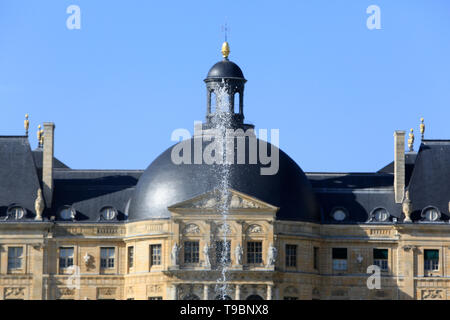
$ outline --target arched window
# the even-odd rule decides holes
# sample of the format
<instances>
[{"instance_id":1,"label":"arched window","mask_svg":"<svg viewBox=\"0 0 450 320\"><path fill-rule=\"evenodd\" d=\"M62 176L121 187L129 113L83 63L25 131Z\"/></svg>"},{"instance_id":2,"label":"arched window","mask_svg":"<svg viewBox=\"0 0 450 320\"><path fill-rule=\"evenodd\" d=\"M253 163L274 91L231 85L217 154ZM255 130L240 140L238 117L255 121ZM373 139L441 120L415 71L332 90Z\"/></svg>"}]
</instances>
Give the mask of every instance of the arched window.
<instances>
[{"instance_id":1,"label":"arched window","mask_svg":"<svg viewBox=\"0 0 450 320\"><path fill-rule=\"evenodd\" d=\"M237 92L234 95L234 102L233 100L234 112L235 114L239 114L239 110L240 94L241 93Z\"/></svg>"},{"instance_id":2,"label":"arched window","mask_svg":"<svg viewBox=\"0 0 450 320\"><path fill-rule=\"evenodd\" d=\"M12 205L8 210L8 217L9 215L10 219L19 220L24 218L26 213L25 209L18 205Z\"/></svg>"},{"instance_id":3,"label":"arched window","mask_svg":"<svg viewBox=\"0 0 450 320\"><path fill-rule=\"evenodd\" d=\"M210 103L211 113L217 112L216 111L217 99L216 95L214 91L211 91L210 94Z\"/></svg>"}]
</instances>

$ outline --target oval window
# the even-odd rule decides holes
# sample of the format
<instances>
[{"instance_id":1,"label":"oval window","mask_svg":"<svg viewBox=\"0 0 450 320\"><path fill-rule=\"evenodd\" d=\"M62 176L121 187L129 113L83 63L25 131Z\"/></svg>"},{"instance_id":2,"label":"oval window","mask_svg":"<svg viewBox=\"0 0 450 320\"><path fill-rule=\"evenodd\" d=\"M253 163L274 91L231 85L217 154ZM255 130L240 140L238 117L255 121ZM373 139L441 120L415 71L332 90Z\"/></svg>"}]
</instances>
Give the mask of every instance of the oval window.
<instances>
[{"instance_id":1,"label":"oval window","mask_svg":"<svg viewBox=\"0 0 450 320\"><path fill-rule=\"evenodd\" d=\"M332 215L335 220L338 221L343 221L346 217L347 216L346 212L342 209L336 209L333 213Z\"/></svg>"},{"instance_id":2,"label":"oval window","mask_svg":"<svg viewBox=\"0 0 450 320\"><path fill-rule=\"evenodd\" d=\"M112 207L104 207L101 211L102 215L105 220L111 220L115 219L117 215L117 211Z\"/></svg>"},{"instance_id":3,"label":"oval window","mask_svg":"<svg viewBox=\"0 0 450 320\"><path fill-rule=\"evenodd\" d=\"M72 208L70 207L66 207L62 209L59 214L60 218L64 220L70 220L74 219L74 212Z\"/></svg>"}]
</instances>

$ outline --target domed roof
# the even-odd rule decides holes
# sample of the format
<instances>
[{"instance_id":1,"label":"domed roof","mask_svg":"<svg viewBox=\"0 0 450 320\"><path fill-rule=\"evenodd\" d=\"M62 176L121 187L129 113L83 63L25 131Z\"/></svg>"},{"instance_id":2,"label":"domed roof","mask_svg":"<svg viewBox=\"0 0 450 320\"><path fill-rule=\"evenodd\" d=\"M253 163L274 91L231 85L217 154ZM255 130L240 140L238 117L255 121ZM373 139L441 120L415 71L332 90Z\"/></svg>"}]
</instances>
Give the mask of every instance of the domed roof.
<instances>
[{"instance_id":1,"label":"domed roof","mask_svg":"<svg viewBox=\"0 0 450 320\"><path fill-rule=\"evenodd\" d=\"M218 188L221 182L220 165L192 164L174 164L171 159L172 149L176 146L172 146L160 155L145 171L138 181L128 212L130 221L158 218L169 218L171 214L167 208L181 202L192 199L198 196L212 191ZM276 215L277 219L287 220L320 221L319 210L310 183L301 168L286 154L279 149L279 169L276 175L261 175L260 167L267 167L260 164L235 164L230 166L229 182L228 187L280 208ZM194 150L193 139L191 139L191 154L193 160ZM246 143L246 154L248 154L248 143ZM203 151L207 143L203 141ZM270 144L268 144L267 150L270 150ZM259 149L259 139L257 145Z\"/></svg>"},{"instance_id":2,"label":"domed roof","mask_svg":"<svg viewBox=\"0 0 450 320\"><path fill-rule=\"evenodd\" d=\"M242 71L238 65L231 61L227 59L225 59L215 64L209 71L206 80L209 79L232 78L244 79L244 76Z\"/></svg>"}]
</instances>

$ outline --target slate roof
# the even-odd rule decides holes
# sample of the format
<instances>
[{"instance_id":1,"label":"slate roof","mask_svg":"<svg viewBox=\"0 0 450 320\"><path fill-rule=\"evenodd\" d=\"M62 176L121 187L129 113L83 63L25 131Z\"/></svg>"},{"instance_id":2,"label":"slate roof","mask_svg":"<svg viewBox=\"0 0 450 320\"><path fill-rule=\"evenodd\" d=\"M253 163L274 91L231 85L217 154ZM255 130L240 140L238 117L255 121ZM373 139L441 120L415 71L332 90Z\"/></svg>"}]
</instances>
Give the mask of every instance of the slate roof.
<instances>
[{"instance_id":1,"label":"slate roof","mask_svg":"<svg viewBox=\"0 0 450 320\"><path fill-rule=\"evenodd\" d=\"M417 156L417 152L406 152L405 155L405 185L408 185L411 177L414 166ZM394 161L393 161L378 171L378 173L389 173L394 174Z\"/></svg>"},{"instance_id":2,"label":"slate roof","mask_svg":"<svg viewBox=\"0 0 450 320\"><path fill-rule=\"evenodd\" d=\"M420 147L414 169L412 174L410 183L408 187L410 191L410 197L413 207L413 212L411 216L413 220L421 218L420 214L423 209L428 206L435 206L440 210L443 220L449 220L450 198L450 140L423 140Z\"/></svg>"},{"instance_id":3,"label":"slate roof","mask_svg":"<svg viewBox=\"0 0 450 320\"><path fill-rule=\"evenodd\" d=\"M388 173L306 173L306 174L312 185L320 206L321 218L321 223L339 223L343 224L364 223L368 221L370 213L377 208L383 208L387 210L391 216L390 220L391 222L393 217L401 218L401 205L395 203L394 198L393 179L393 175ZM334 220L331 213L338 208L344 208L348 213L346 219L340 222Z\"/></svg>"},{"instance_id":4,"label":"slate roof","mask_svg":"<svg viewBox=\"0 0 450 320\"><path fill-rule=\"evenodd\" d=\"M401 204L395 204L393 184L393 162L375 173L305 173L306 177L312 188L320 208L320 222L326 224L331 223L354 224L367 222L370 213L375 209L381 207L386 209L392 217L402 221L402 211ZM128 208L135 193L136 186L144 171L140 170L72 170L55 157L54 162L54 190L52 208L44 213L44 219L55 215L59 221L58 212L65 206L72 206L76 211L76 222L110 222L100 219L100 209L106 206L113 206L118 212L118 218L112 222L128 220ZM429 206L434 206L440 210L444 221L449 221L450 181L450 140L423 140L418 153L406 153L407 187L409 188L413 209L412 220L416 221L421 219L420 215L423 209ZM27 136L0 136L0 223L5 218L9 206L16 204L26 209L27 215L24 221L33 221L35 216L34 203L37 191L40 186L40 177L42 166L42 149L31 151ZM335 221L330 214L336 208L345 208L350 215L342 222Z\"/></svg>"},{"instance_id":5,"label":"slate roof","mask_svg":"<svg viewBox=\"0 0 450 320\"><path fill-rule=\"evenodd\" d=\"M40 184L34 162L33 155L28 140L27 136L0 136L0 220L7 216L7 208L13 204L17 204L27 211L26 220L34 219L35 214L34 204Z\"/></svg>"},{"instance_id":6,"label":"slate roof","mask_svg":"<svg viewBox=\"0 0 450 320\"><path fill-rule=\"evenodd\" d=\"M54 171L54 189L52 209L52 214L60 220L58 214L63 207L70 205L76 210L76 221L84 221L88 222L99 221L101 209L106 206L113 206L118 212L117 221L127 220L127 204L133 194L135 186L143 171L137 170L66 170L62 169Z\"/></svg>"}]
</instances>

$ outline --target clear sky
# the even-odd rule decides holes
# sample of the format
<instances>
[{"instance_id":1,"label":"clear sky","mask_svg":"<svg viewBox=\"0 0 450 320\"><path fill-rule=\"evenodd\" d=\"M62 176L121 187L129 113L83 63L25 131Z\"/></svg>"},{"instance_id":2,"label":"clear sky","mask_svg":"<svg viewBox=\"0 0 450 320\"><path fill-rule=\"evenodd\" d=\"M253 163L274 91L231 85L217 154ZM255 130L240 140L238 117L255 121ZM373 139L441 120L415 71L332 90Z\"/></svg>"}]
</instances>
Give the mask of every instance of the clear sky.
<instances>
[{"instance_id":1,"label":"clear sky","mask_svg":"<svg viewBox=\"0 0 450 320\"><path fill-rule=\"evenodd\" d=\"M50 121L56 123L55 156L74 169L145 169L156 157L173 143L170 139L173 129L186 128L192 132L194 120L204 120L206 105L204 79L210 67L221 59L220 47L224 37L220 27L227 21L229 27L230 59L240 66L248 80L245 93L245 118L257 128L280 129L280 146L306 171L376 171L393 159L393 131L414 128L416 132L416 150L420 144L419 119L424 116L427 127L426 138L450 139L450 1L446 0L353 0L269 1L257 0L160 1L42 0L0 0L0 135L22 135L25 112L30 114L30 140L32 148L36 148L36 128L39 123ZM77 4L81 10L81 30L68 30L66 8ZM366 7L377 4L381 10L381 29L368 30Z\"/></svg>"}]
</instances>

